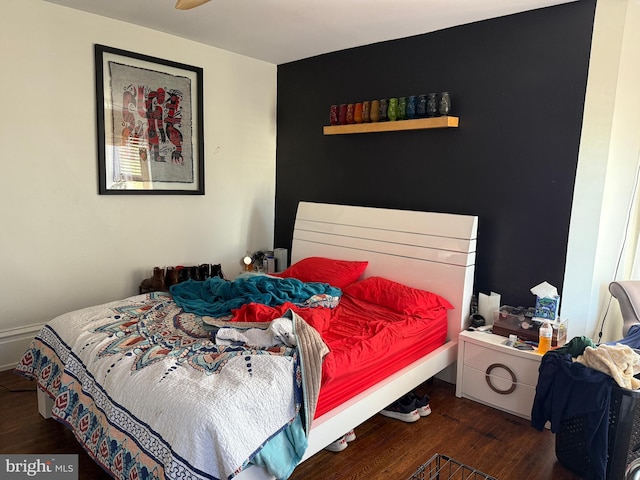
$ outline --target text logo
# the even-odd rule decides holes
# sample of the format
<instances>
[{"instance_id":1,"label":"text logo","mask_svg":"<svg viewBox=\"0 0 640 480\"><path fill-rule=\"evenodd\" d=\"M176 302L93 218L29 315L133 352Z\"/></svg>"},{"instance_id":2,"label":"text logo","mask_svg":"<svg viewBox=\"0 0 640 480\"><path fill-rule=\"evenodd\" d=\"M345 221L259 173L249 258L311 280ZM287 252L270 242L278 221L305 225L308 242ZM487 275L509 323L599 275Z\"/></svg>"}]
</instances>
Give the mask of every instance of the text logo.
<instances>
[{"instance_id":1,"label":"text logo","mask_svg":"<svg viewBox=\"0 0 640 480\"><path fill-rule=\"evenodd\" d=\"M13 454L15 455L0 455L0 478L8 480L34 479L51 480L78 480L78 454L70 454L48 455L46 454L28 455Z\"/></svg>"}]
</instances>

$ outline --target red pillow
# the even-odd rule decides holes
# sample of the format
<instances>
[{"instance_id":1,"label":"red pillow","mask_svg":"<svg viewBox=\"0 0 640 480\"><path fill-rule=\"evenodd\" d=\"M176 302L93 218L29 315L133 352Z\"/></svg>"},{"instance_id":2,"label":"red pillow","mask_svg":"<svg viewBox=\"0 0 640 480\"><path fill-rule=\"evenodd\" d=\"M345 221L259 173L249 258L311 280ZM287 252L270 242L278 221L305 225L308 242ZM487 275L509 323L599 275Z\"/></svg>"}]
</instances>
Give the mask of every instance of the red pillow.
<instances>
[{"instance_id":1,"label":"red pillow","mask_svg":"<svg viewBox=\"0 0 640 480\"><path fill-rule=\"evenodd\" d=\"M441 308L450 309L454 308L446 299L434 293L418 289L381 277L373 276L348 286L343 292L355 298L386 307L403 314L415 316L428 316L433 310Z\"/></svg>"},{"instance_id":2,"label":"red pillow","mask_svg":"<svg viewBox=\"0 0 640 480\"><path fill-rule=\"evenodd\" d=\"M304 282L314 282L327 283L341 289L358 280L364 272L368 264L368 261L352 261L338 260L321 257L308 257L297 262L284 271L274 275L283 278L295 278Z\"/></svg>"}]
</instances>

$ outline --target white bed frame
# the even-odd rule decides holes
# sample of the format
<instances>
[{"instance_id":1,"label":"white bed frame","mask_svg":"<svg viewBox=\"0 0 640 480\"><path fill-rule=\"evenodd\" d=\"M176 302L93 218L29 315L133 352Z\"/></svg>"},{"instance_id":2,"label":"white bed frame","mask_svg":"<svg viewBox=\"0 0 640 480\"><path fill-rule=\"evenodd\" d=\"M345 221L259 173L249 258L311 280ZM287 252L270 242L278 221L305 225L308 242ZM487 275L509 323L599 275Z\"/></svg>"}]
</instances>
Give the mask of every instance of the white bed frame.
<instances>
[{"instance_id":1,"label":"white bed frame","mask_svg":"<svg viewBox=\"0 0 640 480\"><path fill-rule=\"evenodd\" d=\"M447 343L431 353L313 421L304 461L402 396L425 381L447 369L446 378L454 383L458 333L467 327L474 280L476 241L478 218L474 216L301 202L298 207L294 229L291 262L313 256L347 260L367 260L369 264L364 276L381 276L414 287L434 292L446 298L456 308L449 311ZM261 480L274 479L263 468L251 467L234 478L241 480Z\"/></svg>"},{"instance_id":2,"label":"white bed frame","mask_svg":"<svg viewBox=\"0 0 640 480\"><path fill-rule=\"evenodd\" d=\"M454 383L458 333L467 327L474 277L476 241L478 218L474 216L301 202L298 207L294 229L291 263L312 255L345 260L367 260L369 264L364 276L381 276L413 287L435 292L446 298L456 308L449 311L447 342L426 356L313 421L309 442L303 461L315 454L350 430L361 424L398 398L430 378L444 371L447 379ZM266 480L274 479L262 467L252 466L235 477L239 480ZM46 419L50 416L52 401L38 389L38 409Z\"/></svg>"}]
</instances>

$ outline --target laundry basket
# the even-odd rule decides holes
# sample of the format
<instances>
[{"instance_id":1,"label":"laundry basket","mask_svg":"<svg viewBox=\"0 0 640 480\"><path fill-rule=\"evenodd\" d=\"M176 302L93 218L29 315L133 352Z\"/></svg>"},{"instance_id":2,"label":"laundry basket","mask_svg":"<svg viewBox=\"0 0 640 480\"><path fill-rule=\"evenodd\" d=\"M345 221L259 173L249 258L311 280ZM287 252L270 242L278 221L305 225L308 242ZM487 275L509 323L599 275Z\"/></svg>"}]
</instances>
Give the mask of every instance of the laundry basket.
<instances>
[{"instance_id":1,"label":"laundry basket","mask_svg":"<svg viewBox=\"0 0 640 480\"><path fill-rule=\"evenodd\" d=\"M620 480L634 478L625 474L626 470L640 458L640 391L621 388L614 382L611 392L608 434L608 449L606 473L606 480ZM585 421L582 416L574 416L563 420L556 435L556 456L562 465L581 476L585 476L591 469L591 462L587 453Z\"/></svg>"},{"instance_id":2,"label":"laundry basket","mask_svg":"<svg viewBox=\"0 0 640 480\"><path fill-rule=\"evenodd\" d=\"M463 464L445 455L435 454L428 462L420 466L417 470L408 480L498 480L479 471L473 468Z\"/></svg>"}]
</instances>

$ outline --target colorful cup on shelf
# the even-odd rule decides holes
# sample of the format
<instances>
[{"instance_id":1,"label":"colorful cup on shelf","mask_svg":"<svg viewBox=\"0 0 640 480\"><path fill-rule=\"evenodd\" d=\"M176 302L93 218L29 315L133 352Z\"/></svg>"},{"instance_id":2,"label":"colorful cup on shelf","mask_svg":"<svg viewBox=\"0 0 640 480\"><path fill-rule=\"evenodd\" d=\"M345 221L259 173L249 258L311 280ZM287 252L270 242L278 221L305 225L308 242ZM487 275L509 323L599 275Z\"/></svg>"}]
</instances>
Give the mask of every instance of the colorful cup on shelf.
<instances>
[{"instance_id":1,"label":"colorful cup on shelf","mask_svg":"<svg viewBox=\"0 0 640 480\"><path fill-rule=\"evenodd\" d=\"M330 124L333 125L338 125L339 123L339 106L337 105L331 105L330 110Z\"/></svg>"},{"instance_id":2,"label":"colorful cup on shelf","mask_svg":"<svg viewBox=\"0 0 640 480\"><path fill-rule=\"evenodd\" d=\"M427 95L425 94L421 94L417 96L416 103L416 116L417 118L421 118L426 117L427 113Z\"/></svg>"},{"instance_id":3,"label":"colorful cup on shelf","mask_svg":"<svg viewBox=\"0 0 640 480\"><path fill-rule=\"evenodd\" d=\"M392 98L389 98L388 103L387 116L389 121L393 121L397 120L398 116L398 98L394 97L390 97Z\"/></svg>"},{"instance_id":4,"label":"colorful cup on shelf","mask_svg":"<svg viewBox=\"0 0 640 480\"><path fill-rule=\"evenodd\" d=\"M438 110L440 114L440 115L445 116L449 114L451 110L451 100L449 92L442 92L440 95L440 100Z\"/></svg>"},{"instance_id":5,"label":"colorful cup on shelf","mask_svg":"<svg viewBox=\"0 0 640 480\"><path fill-rule=\"evenodd\" d=\"M409 119L414 119L417 117L416 110L416 96L407 96L406 109L406 118Z\"/></svg>"},{"instance_id":6,"label":"colorful cup on shelf","mask_svg":"<svg viewBox=\"0 0 640 480\"><path fill-rule=\"evenodd\" d=\"M436 93L429 93L427 96L427 116L432 117L436 116L436 115L438 111L438 94Z\"/></svg>"},{"instance_id":7,"label":"colorful cup on shelf","mask_svg":"<svg viewBox=\"0 0 640 480\"><path fill-rule=\"evenodd\" d=\"M380 119L380 101L378 100L373 100L371 101L370 110L370 121L373 122L378 122Z\"/></svg>"},{"instance_id":8,"label":"colorful cup on shelf","mask_svg":"<svg viewBox=\"0 0 640 480\"><path fill-rule=\"evenodd\" d=\"M379 121L383 122L388 120L388 100L386 99L380 99L379 104Z\"/></svg>"},{"instance_id":9,"label":"colorful cup on shelf","mask_svg":"<svg viewBox=\"0 0 640 480\"><path fill-rule=\"evenodd\" d=\"M406 115L407 99L406 97L400 97L398 98L397 119L400 120L404 120L406 119Z\"/></svg>"},{"instance_id":10,"label":"colorful cup on shelf","mask_svg":"<svg viewBox=\"0 0 640 480\"><path fill-rule=\"evenodd\" d=\"M363 121L363 106L362 102L359 102L354 104L354 122L357 123L362 123Z\"/></svg>"},{"instance_id":11,"label":"colorful cup on shelf","mask_svg":"<svg viewBox=\"0 0 640 480\"><path fill-rule=\"evenodd\" d=\"M370 119L371 107L371 102L369 101L363 101L362 104L363 107L362 112L362 121L363 123L367 123L371 121Z\"/></svg>"},{"instance_id":12,"label":"colorful cup on shelf","mask_svg":"<svg viewBox=\"0 0 640 480\"><path fill-rule=\"evenodd\" d=\"M338 117L340 126L341 125L343 125L347 123L347 104L340 104L339 109L339 115Z\"/></svg>"},{"instance_id":13,"label":"colorful cup on shelf","mask_svg":"<svg viewBox=\"0 0 640 480\"><path fill-rule=\"evenodd\" d=\"M353 103L351 103L347 104L346 122L347 124L351 124L355 123L354 113L355 107Z\"/></svg>"}]
</instances>

